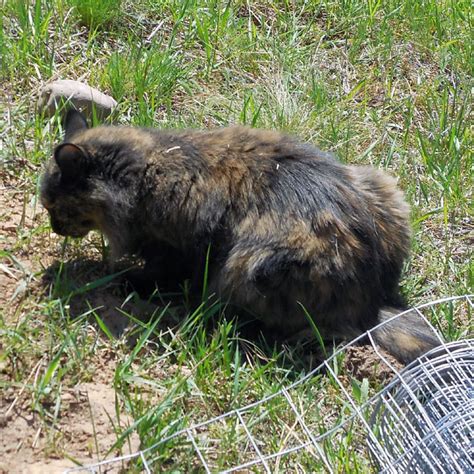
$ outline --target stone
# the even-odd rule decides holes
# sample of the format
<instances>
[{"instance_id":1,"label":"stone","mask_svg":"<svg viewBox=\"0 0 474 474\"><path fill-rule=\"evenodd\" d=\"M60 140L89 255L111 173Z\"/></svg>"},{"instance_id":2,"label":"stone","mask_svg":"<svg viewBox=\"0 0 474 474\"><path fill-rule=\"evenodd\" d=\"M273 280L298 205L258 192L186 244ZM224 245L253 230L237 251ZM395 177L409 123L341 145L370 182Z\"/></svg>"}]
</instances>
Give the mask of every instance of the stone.
<instances>
[{"instance_id":1,"label":"stone","mask_svg":"<svg viewBox=\"0 0 474 474\"><path fill-rule=\"evenodd\" d=\"M92 119L94 107L96 115L100 119L104 119L111 114L112 110L116 107L117 103L113 98L86 84L78 81L70 80L56 80L45 85L40 92L38 104L39 109L44 111L47 115L51 116L63 105L69 104L82 112L88 119Z\"/></svg>"}]
</instances>

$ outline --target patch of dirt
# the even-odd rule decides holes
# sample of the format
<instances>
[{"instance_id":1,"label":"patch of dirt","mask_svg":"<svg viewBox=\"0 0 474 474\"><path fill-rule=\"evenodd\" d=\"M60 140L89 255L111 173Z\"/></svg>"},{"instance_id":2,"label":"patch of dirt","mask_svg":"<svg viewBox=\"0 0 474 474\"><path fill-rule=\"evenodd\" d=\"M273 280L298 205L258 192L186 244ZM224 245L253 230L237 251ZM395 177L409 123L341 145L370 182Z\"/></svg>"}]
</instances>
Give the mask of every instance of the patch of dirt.
<instances>
[{"instance_id":1,"label":"patch of dirt","mask_svg":"<svg viewBox=\"0 0 474 474\"><path fill-rule=\"evenodd\" d=\"M346 349L345 368L352 376L359 380L367 379L371 382L375 382L378 384L385 384L389 382L395 374L394 370L399 371L403 369L404 365L382 349L378 349L379 351L392 367L388 366L380 357L371 345L363 345L350 347Z\"/></svg>"},{"instance_id":2,"label":"patch of dirt","mask_svg":"<svg viewBox=\"0 0 474 474\"><path fill-rule=\"evenodd\" d=\"M13 257L13 250L17 244L19 233L23 230L31 230L37 221L37 216L33 207L26 202L28 195L18 188L16 184L1 184L0 201L0 244L2 249L10 252L11 257L3 257L0 262L0 306L3 308L8 308L15 297L23 291L26 283L25 279L30 270L27 262L16 252Z\"/></svg>"},{"instance_id":3,"label":"patch of dirt","mask_svg":"<svg viewBox=\"0 0 474 474\"><path fill-rule=\"evenodd\" d=\"M117 414L115 392L111 385L100 382L80 384L71 389L64 390L61 396L60 410L57 419L47 424L36 414L20 403L14 404L13 409L2 407L3 416L0 420L1 433L0 444L1 459L0 464L0 473L50 473L61 472L65 469L74 467L78 463L85 464L101 461L117 440L116 429L129 426L134 420L122 413ZM139 438L133 431L121 447L112 450L110 456L130 453L139 450ZM50 452L52 443L56 448L55 452ZM76 463L69 459L74 459Z\"/></svg>"},{"instance_id":4,"label":"patch of dirt","mask_svg":"<svg viewBox=\"0 0 474 474\"><path fill-rule=\"evenodd\" d=\"M33 289L38 281L34 273L50 266L58 257L64 239L50 233L38 232L38 228L46 224L48 219L47 213L37 200L35 193L31 189L31 184L6 178L0 185L0 247L6 252L0 259L0 306L7 318L12 314L25 295Z\"/></svg>"}]
</instances>

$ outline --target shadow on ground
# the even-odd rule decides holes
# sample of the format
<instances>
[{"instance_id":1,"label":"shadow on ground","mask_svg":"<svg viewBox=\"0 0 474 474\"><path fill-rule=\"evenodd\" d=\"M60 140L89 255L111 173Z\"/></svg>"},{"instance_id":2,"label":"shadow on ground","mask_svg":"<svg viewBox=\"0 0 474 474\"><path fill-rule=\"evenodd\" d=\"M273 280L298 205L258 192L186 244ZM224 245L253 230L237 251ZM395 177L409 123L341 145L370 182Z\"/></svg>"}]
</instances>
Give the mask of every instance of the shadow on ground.
<instances>
[{"instance_id":1,"label":"shadow on ground","mask_svg":"<svg viewBox=\"0 0 474 474\"><path fill-rule=\"evenodd\" d=\"M145 322L151 318L154 313L165 306L166 302L154 303L141 299L132 292L127 292L123 274L124 268L112 273L105 263L96 260L84 258L63 262L55 261L43 274L40 285L50 297L61 299L68 308L69 315L74 318L87 314L92 323L97 324L96 315L100 318L112 335L117 338L121 337L131 321L128 315ZM169 321L165 324L174 324Z\"/></svg>"},{"instance_id":2,"label":"shadow on ground","mask_svg":"<svg viewBox=\"0 0 474 474\"><path fill-rule=\"evenodd\" d=\"M105 263L94 259L82 258L64 262L56 261L44 272L40 285L45 293L54 298L60 298L68 308L70 316L74 318L87 314L92 324L98 325L97 315L115 338L120 338L133 322L129 315L145 323L168 307L157 326L157 330L167 331L171 327L175 332L193 311L184 304L185 300L183 293L165 294L155 293L148 299L140 298L137 293L132 291L125 277L126 265L112 273ZM250 359L257 357L261 360L274 358L276 353L282 354L278 358L282 365L295 371L295 375L303 370L307 371L319 364L324 358L324 352L315 344L289 343L282 338L280 334L269 332L258 320L231 307L222 305L222 309L218 311L214 317L201 322L211 335L221 317L235 320L236 328L242 353Z\"/></svg>"}]
</instances>

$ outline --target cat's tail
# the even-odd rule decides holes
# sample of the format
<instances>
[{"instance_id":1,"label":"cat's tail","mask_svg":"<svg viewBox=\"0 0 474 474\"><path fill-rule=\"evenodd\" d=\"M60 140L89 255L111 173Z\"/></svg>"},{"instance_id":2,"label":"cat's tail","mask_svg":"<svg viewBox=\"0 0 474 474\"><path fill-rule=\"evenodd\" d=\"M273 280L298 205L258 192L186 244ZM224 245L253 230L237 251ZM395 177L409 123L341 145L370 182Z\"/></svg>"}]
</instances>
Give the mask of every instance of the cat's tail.
<instances>
[{"instance_id":1,"label":"cat's tail","mask_svg":"<svg viewBox=\"0 0 474 474\"><path fill-rule=\"evenodd\" d=\"M375 342L401 362L408 364L431 349L440 345L441 341L432 328L414 309L390 321L388 321L403 310L387 307L380 311L378 321L381 325L371 332Z\"/></svg>"}]
</instances>

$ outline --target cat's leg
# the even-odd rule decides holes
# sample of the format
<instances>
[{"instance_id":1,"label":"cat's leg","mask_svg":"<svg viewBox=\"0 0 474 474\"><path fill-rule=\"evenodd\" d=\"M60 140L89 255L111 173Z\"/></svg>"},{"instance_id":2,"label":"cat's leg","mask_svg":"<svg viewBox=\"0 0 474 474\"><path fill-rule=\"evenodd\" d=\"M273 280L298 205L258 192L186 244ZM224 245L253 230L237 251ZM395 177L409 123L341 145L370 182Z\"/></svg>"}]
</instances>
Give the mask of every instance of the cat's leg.
<instances>
[{"instance_id":1,"label":"cat's leg","mask_svg":"<svg viewBox=\"0 0 474 474\"><path fill-rule=\"evenodd\" d=\"M289 334L306 325L306 321L303 310L298 306L298 301L307 301L312 288L308 284L307 280L308 270L305 265L297 261L291 250L272 246L254 246L244 247L240 246L231 250L226 260L218 271L214 274L210 283L210 288L223 299L238 307L242 308L262 321L268 330L277 331L282 329Z\"/></svg>"}]
</instances>

